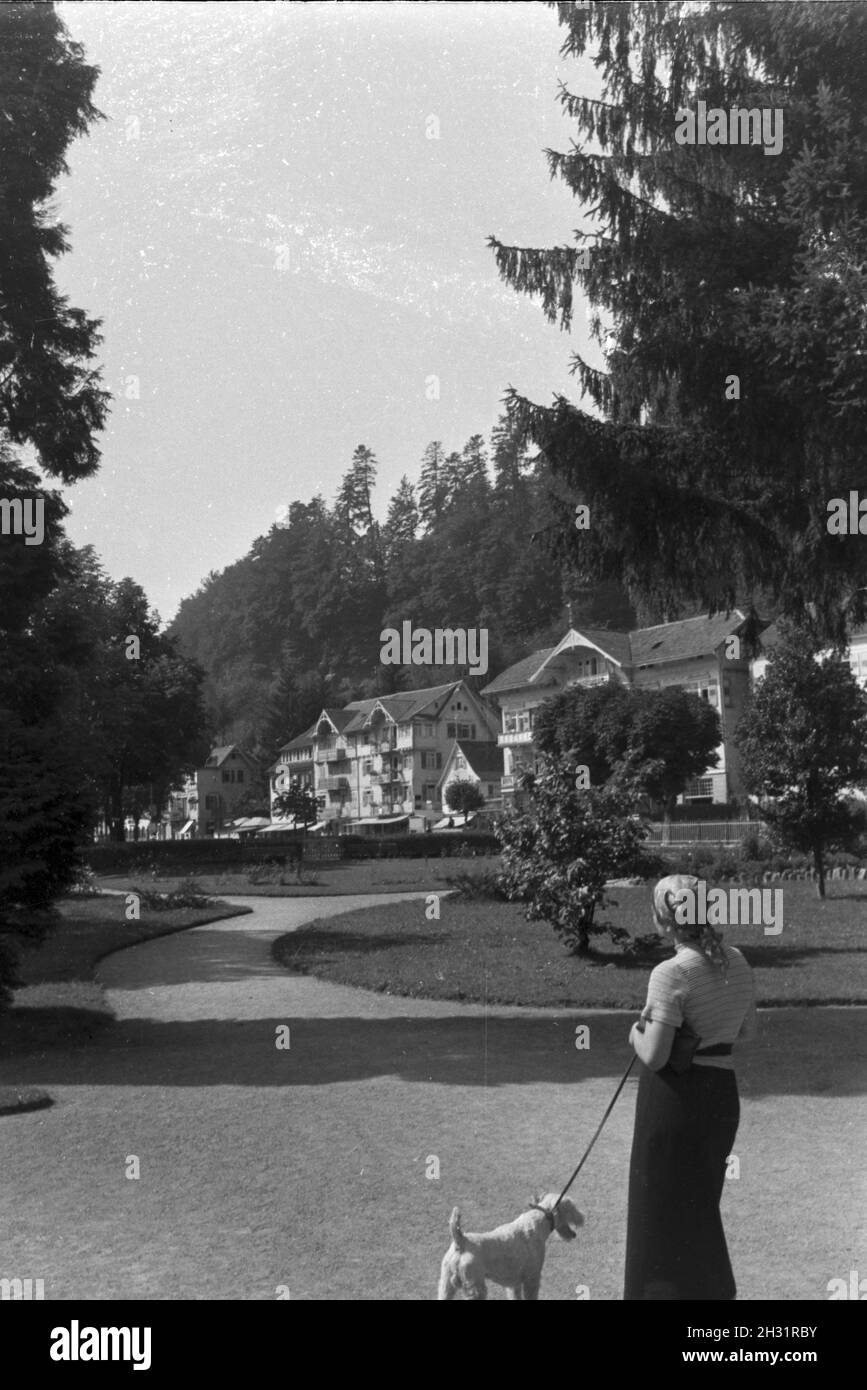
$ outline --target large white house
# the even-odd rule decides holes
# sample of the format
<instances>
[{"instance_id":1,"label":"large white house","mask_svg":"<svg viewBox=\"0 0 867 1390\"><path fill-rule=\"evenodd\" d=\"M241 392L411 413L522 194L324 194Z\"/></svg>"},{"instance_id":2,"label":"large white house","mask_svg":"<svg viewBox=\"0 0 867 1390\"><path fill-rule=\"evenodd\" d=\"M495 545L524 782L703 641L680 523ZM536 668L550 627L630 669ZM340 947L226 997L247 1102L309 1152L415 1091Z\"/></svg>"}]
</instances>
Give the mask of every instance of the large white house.
<instances>
[{"instance_id":1,"label":"large white house","mask_svg":"<svg viewBox=\"0 0 867 1390\"><path fill-rule=\"evenodd\" d=\"M538 755L533 732L536 711L543 702L571 687L588 687L615 681L644 689L678 686L707 700L718 712L723 730L718 764L688 786L684 799L692 801L723 802L743 794L738 755L732 736L750 695L750 668L741 639L746 617L737 609L727 616L700 617L624 632L570 628L556 647L538 650L498 675L481 693L497 701L501 712L501 728L498 740L504 751L503 799L506 804L515 799L517 778L524 769L535 770Z\"/></svg>"},{"instance_id":2,"label":"large white house","mask_svg":"<svg viewBox=\"0 0 867 1390\"><path fill-rule=\"evenodd\" d=\"M319 801L320 819L332 828L400 827L411 823L419 829L441 814L443 773L451 752L459 741L486 742L496 748L498 724L494 710L461 680L433 687L351 702L344 708L324 708L312 728L285 745L270 771L272 809L274 799L292 780L311 786Z\"/></svg>"}]
</instances>

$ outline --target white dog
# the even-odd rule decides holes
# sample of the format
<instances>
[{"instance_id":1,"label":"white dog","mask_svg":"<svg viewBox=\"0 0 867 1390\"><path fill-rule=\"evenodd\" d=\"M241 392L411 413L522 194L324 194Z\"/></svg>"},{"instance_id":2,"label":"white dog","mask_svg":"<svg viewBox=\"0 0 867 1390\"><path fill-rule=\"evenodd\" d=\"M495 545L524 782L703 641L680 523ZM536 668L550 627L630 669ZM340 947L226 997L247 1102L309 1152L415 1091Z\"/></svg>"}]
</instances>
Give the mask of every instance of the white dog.
<instances>
[{"instance_id":1,"label":"white dog","mask_svg":"<svg viewBox=\"0 0 867 1390\"><path fill-rule=\"evenodd\" d=\"M583 1215L569 1199L563 1198L557 1206L557 1193L549 1193L540 1198L534 1198L529 1209L513 1221L482 1234L463 1232L459 1208L453 1210L450 1220L452 1243L443 1258L437 1300L452 1300L461 1291L468 1300L483 1300L487 1298L487 1279L506 1288L508 1299L537 1301L548 1238L554 1230L564 1240L572 1240L584 1221Z\"/></svg>"}]
</instances>

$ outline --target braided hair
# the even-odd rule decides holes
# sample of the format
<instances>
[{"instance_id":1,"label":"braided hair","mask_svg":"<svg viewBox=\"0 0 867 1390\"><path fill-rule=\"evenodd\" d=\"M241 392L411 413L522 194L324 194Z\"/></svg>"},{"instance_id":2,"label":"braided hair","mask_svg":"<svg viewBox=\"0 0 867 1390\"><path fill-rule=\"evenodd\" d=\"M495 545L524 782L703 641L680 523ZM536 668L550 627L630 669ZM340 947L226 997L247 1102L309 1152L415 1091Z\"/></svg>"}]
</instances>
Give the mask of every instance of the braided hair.
<instances>
[{"instance_id":1,"label":"braided hair","mask_svg":"<svg viewBox=\"0 0 867 1390\"><path fill-rule=\"evenodd\" d=\"M671 930L676 939L695 946L715 968L721 971L723 978L727 978L728 958L723 943L722 933L707 923L683 924L678 921L676 915L676 896L685 888L697 894L700 880L692 875L674 874L660 880L654 888L653 901L654 916L658 924Z\"/></svg>"}]
</instances>

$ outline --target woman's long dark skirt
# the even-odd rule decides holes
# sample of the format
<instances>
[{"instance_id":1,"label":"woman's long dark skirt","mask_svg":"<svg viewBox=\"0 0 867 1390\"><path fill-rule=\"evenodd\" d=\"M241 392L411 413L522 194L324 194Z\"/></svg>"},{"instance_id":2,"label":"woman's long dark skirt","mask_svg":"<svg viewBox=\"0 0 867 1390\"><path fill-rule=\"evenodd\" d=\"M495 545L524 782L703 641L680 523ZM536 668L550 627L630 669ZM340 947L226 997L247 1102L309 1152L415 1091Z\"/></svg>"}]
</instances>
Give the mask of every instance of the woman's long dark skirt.
<instances>
[{"instance_id":1,"label":"woman's long dark skirt","mask_svg":"<svg viewBox=\"0 0 867 1390\"><path fill-rule=\"evenodd\" d=\"M728 1159L739 1123L739 1096L733 1070L693 1065L679 1075L666 1067L655 1073L641 1062L630 1170L624 1300L731 1300L737 1295L719 1209Z\"/></svg>"}]
</instances>

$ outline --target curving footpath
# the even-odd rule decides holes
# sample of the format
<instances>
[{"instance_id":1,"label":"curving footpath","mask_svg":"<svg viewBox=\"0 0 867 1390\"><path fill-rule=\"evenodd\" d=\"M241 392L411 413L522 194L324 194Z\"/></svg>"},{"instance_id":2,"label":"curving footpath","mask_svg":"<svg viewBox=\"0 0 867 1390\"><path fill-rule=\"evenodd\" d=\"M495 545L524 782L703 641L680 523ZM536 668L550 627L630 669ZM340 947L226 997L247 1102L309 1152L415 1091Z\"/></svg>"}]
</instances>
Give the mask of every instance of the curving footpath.
<instances>
[{"instance_id":1,"label":"curving footpath","mask_svg":"<svg viewBox=\"0 0 867 1390\"><path fill-rule=\"evenodd\" d=\"M118 1023L85 1047L17 1058L0 1068L19 1082L48 1086L57 1104L50 1110L3 1120L3 1276L44 1278L47 1299L418 1299L433 1298L452 1205L461 1204L468 1225L480 1229L515 1216L536 1190L561 1186L594 1129L626 1063L629 1018L621 1014L501 1008L389 997L288 974L270 957L273 938L315 918L406 898L426 897L408 894L308 899L232 898L253 913L140 944L107 958L98 971ZM865 1078L862 1010L775 1010L764 1013L761 1042L741 1066L743 1113L738 1145L740 1177L726 1184L724 1211L741 1298L827 1298L826 1281L867 1263L852 1215L864 1207L856 1159L864 1144L863 1106L854 1116ZM541 1297L575 1300L579 1284L596 1300L621 1296L626 1177L635 1093L630 1080L574 1193L588 1220L578 1242L550 1244ZM821 1013L844 1054L816 1074L810 1019ZM590 1051L575 1048L575 1026L590 1023ZM288 1028L288 1047L277 1048L278 1031ZM815 1212L807 1240L804 1213ZM851 1048L857 1022L861 1050Z\"/></svg>"}]
</instances>

